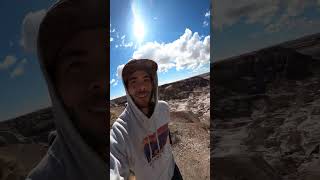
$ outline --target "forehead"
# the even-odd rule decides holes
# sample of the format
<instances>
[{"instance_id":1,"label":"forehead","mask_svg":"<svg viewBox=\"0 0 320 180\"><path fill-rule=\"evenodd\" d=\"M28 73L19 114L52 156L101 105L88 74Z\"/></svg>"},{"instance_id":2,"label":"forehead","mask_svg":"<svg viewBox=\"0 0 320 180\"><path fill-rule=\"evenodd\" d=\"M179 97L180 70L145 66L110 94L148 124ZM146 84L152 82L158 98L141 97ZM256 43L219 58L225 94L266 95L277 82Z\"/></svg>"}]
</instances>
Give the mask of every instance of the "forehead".
<instances>
[{"instance_id":1,"label":"forehead","mask_svg":"<svg viewBox=\"0 0 320 180\"><path fill-rule=\"evenodd\" d=\"M151 78L149 74L145 71L141 70L138 70L136 71L130 75L129 76L128 78L129 80L139 78L143 78L147 77Z\"/></svg>"},{"instance_id":2,"label":"forehead","mask_svg":"<svg viewBox=\"0 0 320 180\"><path fill-rule=\"evenodd\" d=\"M54 65L56 69L72 60L90 61L90 63L107 63L108 59L106 53L106 48L108 48L107 41L105 41L106 37L106 31L103 28L84 30L75 34L61 49L57 56L58 56Z\"/></svg>"},{"instance_id":3,"label":"forehead","mask_svg":"<svg viewBox=\"0 0 320 180\"><path fill-rule=\"evenodd\" d=\"M100 56L106 54L102 52L104 52L107 46L105 39L106 39L105 30L101 28L98 29L84 30L77 33L64 45L58 55L61 58L68 57L72 55L78 56L76 55L83 56L87 55L94 56Z\"/></svg>"}]
</instances>

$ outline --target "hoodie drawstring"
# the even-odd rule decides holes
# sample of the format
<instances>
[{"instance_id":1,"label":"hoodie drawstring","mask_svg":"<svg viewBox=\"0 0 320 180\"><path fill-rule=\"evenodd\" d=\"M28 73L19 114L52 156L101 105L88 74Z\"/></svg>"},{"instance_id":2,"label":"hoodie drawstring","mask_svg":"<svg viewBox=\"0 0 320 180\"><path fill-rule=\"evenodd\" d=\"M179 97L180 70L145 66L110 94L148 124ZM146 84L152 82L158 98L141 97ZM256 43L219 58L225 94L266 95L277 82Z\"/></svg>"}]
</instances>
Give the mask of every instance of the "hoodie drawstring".
<instances>
[{"instance_id":1,"label":"hoodie drawstring","mask_svg":"<svg viewBox=\"0 0 320 180\"><path fill-rule=\"evenodd\" d=\"M157 129L156 131L156 136L158 149L158 150L160 154L160 148L158 136Z\"/></svg>"},{"instance_id":2,"label":"hoodie drawstring","mask_svg":"<svg viewBox=\"0 0 320 180\"><path fill-rule=\"evenodd\" d=\"M152 159L152 150L149 136L148 135L148 140L149 150L150 154L149 152L150 158L150 162Z\"/></svg>"},{"instance_id":3,"label":"hoodie drawstring","mask_svg":"<svg viewBox=\"0 0 320 180\"><path fill-rule=\"evenodd\" d=\"M156 134L156 138L157 142L158 151L160 154L160 148L158 136L157 129L155 126L154 120L152 120L152 124L154 129L155 129Z\"/></svg>"},{"instance_id":4,"label":"hoodie drawstring","mask_svg":"<svg viewBox=\"0 0 320 180\"><path fill-rule=\"evenodd\" d=\"M158 136L157 129L155 128L156 138L158 150L158 153L160 153L160 147L159 140ZM148 134L147 138L148 136L148 142L150 154L150 161L152 158L152 151L150 139ZM153 127L155 127L154 122L152 120Z\"/></svg>"}]
</instances>

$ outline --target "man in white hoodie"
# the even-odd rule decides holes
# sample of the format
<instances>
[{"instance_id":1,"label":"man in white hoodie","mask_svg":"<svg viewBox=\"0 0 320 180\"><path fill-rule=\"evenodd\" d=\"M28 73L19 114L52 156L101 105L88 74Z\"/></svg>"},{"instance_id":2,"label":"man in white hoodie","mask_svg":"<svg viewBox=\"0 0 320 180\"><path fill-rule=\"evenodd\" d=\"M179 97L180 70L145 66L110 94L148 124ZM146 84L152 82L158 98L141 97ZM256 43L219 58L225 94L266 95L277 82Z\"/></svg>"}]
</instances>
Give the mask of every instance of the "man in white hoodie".
<instances>
[{"instance_id":1,"label":"man in white hoodie","mask_svg":"<svg viewBox=\"0 0 320 180\"><path fill-rule=\"evenodd\" d=\"M158 92L157 65L154 61L146 59L135 59L129 61L124 67L122 71L122 78L125 86L127 97L127 104L126 108L113 125L110 131L110 179L128 179L131 170L135 175L137 180L161 180L182 179L180 172L174 161L169 135L169 131L168 124L170 120L170 114L168 104L163 101L158 101Z\"/></svg>"},{"instance_id":2,"label":"man in white hoodie","mask_svg":"<svg viewBox=\"0 0 320 180\"><path fill-rule=\"evenodd\" d=\"M51 99L57 133L47 153L40 162L29 174L27 179L38 180L48 180L53 179L58 180L75 180L108 179L108 155L107 148L109 140L107 141L109 112L108 111L107 96L109 89L107 86L107 66L109 62L107 52L107 27L109 26L107 12L107 5L106 1L100 0L60 0L53 6L48 11L40 25L37 44L38 46L37 50L41 69L44 75L47 84Z\"/></svg>"}]
</instances>

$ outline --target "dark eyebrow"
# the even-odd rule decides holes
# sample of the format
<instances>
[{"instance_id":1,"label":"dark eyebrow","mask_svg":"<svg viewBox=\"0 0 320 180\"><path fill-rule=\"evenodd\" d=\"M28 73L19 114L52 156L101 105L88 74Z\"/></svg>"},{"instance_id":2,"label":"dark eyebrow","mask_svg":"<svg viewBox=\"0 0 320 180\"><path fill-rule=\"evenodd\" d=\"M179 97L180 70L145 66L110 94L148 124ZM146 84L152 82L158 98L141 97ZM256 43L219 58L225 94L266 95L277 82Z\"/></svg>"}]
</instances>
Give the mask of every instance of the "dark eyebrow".
<instances>
[{"instance_id":1,"label":"dark eyebrow","mask_svg":"<svg viewBox=\"0 0 320 180\"><path fill-rule=\"evenodd\" d=\"M130 76L129 81L134 80L138 79L136 78L138 77L131 77Z\"/></svg>"},{"instance_id":2,"label":"dark eyebrow","mask_svg":"<svg viewBox=\"0 0 320 180\"><path fill-rule=\"evenodd\" d=\"M136 77L130 77L128 81L135 80L138 78ZM151 79L152 78L148 75L146 75L142 78L147 78Z\"/></svg>"},{"instance_id":3,"label":"dark eyebrow","mask_svg":"<svg viewBox=\"0 0 320 180\"><path fill-rule=\"evenodd\" d=\"M84 57L88 55L88 52L86 50L76 49L67 49L69 50L62 51L59 55L60 58L75 57L82 57L80 56Z\"/></svg>"}]
</instances>

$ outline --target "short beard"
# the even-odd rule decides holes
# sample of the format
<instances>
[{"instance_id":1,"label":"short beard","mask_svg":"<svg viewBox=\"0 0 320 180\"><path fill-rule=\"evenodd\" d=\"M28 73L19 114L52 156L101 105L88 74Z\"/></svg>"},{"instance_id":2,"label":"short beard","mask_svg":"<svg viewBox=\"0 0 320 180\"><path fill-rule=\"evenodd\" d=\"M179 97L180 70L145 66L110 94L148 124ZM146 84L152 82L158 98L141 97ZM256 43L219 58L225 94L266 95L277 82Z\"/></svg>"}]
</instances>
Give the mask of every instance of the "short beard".
<instances>
[{"instance_id":1,"label":"short beard","mask_svg":"<svg viewBox=\"0 0 320 180\"><path fill-rule=\"evenodd\" d=\"M150 94L150 99L149 97L148 105L145 107L139 106L137 102L136 104L135 100L134 102L139 109L142 110L144 108L148 108L148 113L145 115L150 118L154 111L155 104L156 103L152 101L154 97L152 96L154 96L153 89Z\"/></svg>"},{"instance_id":2,"label":"short beard","mask_svg":"<svg viewBox=\"0 0 320 180\"><path fill-rule=\"evenodd\" d=\"M69 108L68 111L69 116L74 126L79 133L82 138L89 146L95 150L99 148L101 148L101 146L106 146L107 144L107 132L106 135L103 137L98 137L93 133L87 130L83 129L79 126L80 124L80 118L76 112L73 108Z\"/></svg>"}]
</instances>

